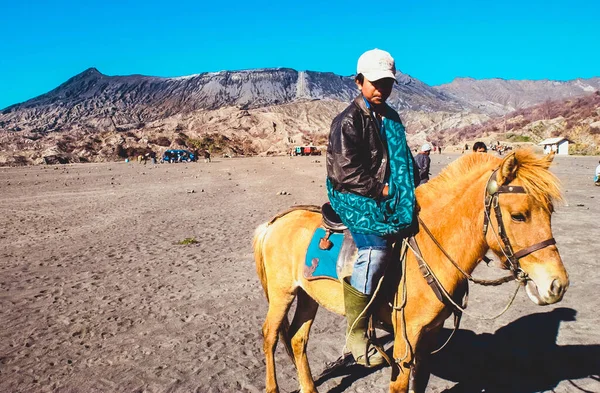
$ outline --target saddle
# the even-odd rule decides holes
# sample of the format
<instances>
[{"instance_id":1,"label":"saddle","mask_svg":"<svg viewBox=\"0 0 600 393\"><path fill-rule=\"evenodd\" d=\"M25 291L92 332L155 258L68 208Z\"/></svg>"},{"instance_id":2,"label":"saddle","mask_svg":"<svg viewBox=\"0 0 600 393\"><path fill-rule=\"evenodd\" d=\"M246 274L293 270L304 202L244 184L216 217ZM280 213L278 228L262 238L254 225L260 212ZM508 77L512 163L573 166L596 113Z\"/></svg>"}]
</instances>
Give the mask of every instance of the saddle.
<instances>
[{"instance_id":1,"label":"saddle","mask_svg":"<svg viewBox=\"0 0 600 393\"><path fill-rule=\"evenodd\" d=\"M329 202L326 203L321 206L322 221L322 225L326 232L324 237L320 239L319 247L324 250L329 250L333 246L329 238L332 233L342 233L347 230L347 226L343 224L338 214L334 210Z\"/></svg>"},{"instance_id":2,"label":"saddle","mask_svg":"<svg viewBox=\"0 0 600 393\"><path fill-rule=\"evenodd\" d=\"M337 260L336 269L338 277L342 277L351 273L357 250L354 240L346 225L343 224L340 218L328 202L321 206L322 220L321 225L325 232L319 241L319 247L323 250L328 250L332 248L332 243L329 239L332 234L340 234L344 236Z\"/></svg>"},{"instance_id":3,"label":"saddle","mask_svg":"<svg viewBox=\"0 0 600 393\"><path fill-rule=\"evenodd\" d=\"M322 278L327 278L338 280L351 273L355 256L357 250L352 236L348 229L342 222L328 202L321 207L322 221L320 226L315 231L306 252L305 263L304 277L310 280Z\"/></svg>"}]
</instances>

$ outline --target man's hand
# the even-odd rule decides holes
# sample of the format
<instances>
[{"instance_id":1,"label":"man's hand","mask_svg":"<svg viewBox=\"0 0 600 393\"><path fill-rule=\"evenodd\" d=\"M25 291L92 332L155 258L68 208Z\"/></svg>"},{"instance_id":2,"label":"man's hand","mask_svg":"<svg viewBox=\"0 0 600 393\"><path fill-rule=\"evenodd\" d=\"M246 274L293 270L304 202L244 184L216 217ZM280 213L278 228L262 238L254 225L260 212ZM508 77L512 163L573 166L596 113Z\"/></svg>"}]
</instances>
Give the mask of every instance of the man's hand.
<instances>
[{"instance_id":1,"label":"man's hand","mask_svg":"<svg viewBox=\"0 0 600 393\"><path fill-rule=\"evenodd\" d=\"M382 195L383 197L387 197L389 194L389 186L386 184L382 191Z\"/></svg>"}]
</instances>

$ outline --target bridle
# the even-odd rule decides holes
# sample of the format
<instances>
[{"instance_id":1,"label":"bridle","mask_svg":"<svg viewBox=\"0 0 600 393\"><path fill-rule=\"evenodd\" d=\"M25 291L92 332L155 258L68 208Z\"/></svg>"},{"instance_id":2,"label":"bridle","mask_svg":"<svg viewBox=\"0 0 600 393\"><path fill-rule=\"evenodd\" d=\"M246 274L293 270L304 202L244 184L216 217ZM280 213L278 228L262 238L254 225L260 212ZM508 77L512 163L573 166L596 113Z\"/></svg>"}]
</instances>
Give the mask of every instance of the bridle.
<instances>
[{"instance_id":1,"label":"bridle","mask_svg":"<svg viewBox=\"0 0 600 393\"><path fill-rule=\"evenodd\" d=\"M499 198L500 194L526 194L525 190L522 186L498 185L497 180L497 176L498 168L492 172L492 173L486 185L485 191L484 202L485 207L484 214L483 235L486 236L490 221L490 212L493 207L498 227L497 235L500 237L502 251L508 263L508 267L517 281L524 282L529 279L527 273L521 269L519 262L520 259L534 252L557 243L553 237L520 250L515 253L506 232L499 203Z\"/></svg>"},{"instance_id":2,"label":"bridle","mask_svg":"<svg viewBox=\"0 0 600 393\"><path fill-rule=\"evenodd\" d=\"M497 238L503 254L506 258L506 263L512 274L507 276L492 280L480 279L474 277L462 268L447 252L434 236L419 216L418 218L419 224L438 248L454 266L458 270L470 281L476 284L488 286L495 286L514 280L523 285L530 279L527 273L520 268L519 260L527 255L556 243L554 237L525 248L515 253L506 232L498 197L502 194L527 194L523 186L499 185L497 180L498 167L492 173L488 179L484 193L484 214L483 233L485 237L490 226L490 214L493 207L496 218L498 228L497 232L492 225L492 230ZM419 270L439 300L452 308L455 313L465 312L466 299L463 299L463 306L459 305L445 289L429 265L424 259L414 236L405 240L417 259ZM481 319L493 319L499 317L508 309L509 304L501 313L492 318L478 318ZM465 294L468 293L468 286L465 286ZM484 260L489 261L484 256Z\"/></svg>"}]
</instances>

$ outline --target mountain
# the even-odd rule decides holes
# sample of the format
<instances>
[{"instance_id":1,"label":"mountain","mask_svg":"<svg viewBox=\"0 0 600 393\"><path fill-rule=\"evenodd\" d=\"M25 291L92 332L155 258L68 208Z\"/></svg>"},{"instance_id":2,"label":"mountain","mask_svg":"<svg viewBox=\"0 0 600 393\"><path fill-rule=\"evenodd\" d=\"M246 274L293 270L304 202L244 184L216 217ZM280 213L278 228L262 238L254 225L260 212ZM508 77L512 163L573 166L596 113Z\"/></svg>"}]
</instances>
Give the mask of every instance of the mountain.
<instances>
[{"instance_id":1,"label":"mountain","mask_svg":"<svg viewBox=\"0 0 600 393\"><path fill-rule=\"evenodd\" d=\"M315 144L324 147L332 118L344 108L358 92L353 78L325 72L299 71L285 68L214 72L171 78L138 75L106 76L93 67L75 76L48 93L0 111L0 165L14 165L49 162L66 162L109 161L131 157L151 151L159 153L169 148L208 149L216 153L247 155L284 153L297 144ZM415 147L427 140L444 139L444 130L455 130L484 123L494 116L505 114L513 104L518 108L530 102L543 102L553 98L587 93L599 86L598 78L565 82L537 81L515 81L458 79L447 85L433 87L398 71L396 84L388 103L400 111L407 129L407 140Z\"/></svg>"},{"instance_id":2,"label":"mountain","mask_svg":"<svg viewBox=\"0 0 600 393\"><path fill-rule=\"evenodd\" d=\"M567 81L535 80L506 80L497 78L491 79L476 80L471 78L456 78L451 83L435 86L434 89L467 102L479 110L492 115L501 115L515 110L532 106L548 100L557 100L585 95L600 90L600 77L586 79L578 79Z\"/></svg>"},{"instance_id":3,"label":"mountain","mask_svg":"<svg viewBox=\"0 0 600 393\"><path fill-rule=\"evenodd\" d=\"M175 78L162 78L137 75L125 76L106 76L94 68L90 68L46 94L5 109L0 113L0 130L15 131L47 132L76 129L101 130L114 130L179 114L186 114L201 110L213 110L225 107L237 107L241 109L249 109L289 103L301 100L331 100L348 102L358 93L353 78L339 76L332 73L312 72L301 72L287 68L207 73ZM458 112L467 109L465 104L407 75L398 73L398 83L389 101L391 105L399 109Z\"/></svg>"},{"instance_id":4,"label":"mountain","mask_svg":"<svg viewBox=\"0 0 600 393\"><path fill-rule=\"evenodd\" d=\"M569 146L571 154L600 154L600 91L593 94L554 101L547 101L531 107L517 110L501 117L493 118L481 124L462 127L449 128L439 132L430 133L429 137L441 145L461 145L465 142L472 144L474 140L481 140L489 144L498 141L526 144L536 144L547 138L562 137L568 138L572 142Z\"/></svg>"}]
</instances>

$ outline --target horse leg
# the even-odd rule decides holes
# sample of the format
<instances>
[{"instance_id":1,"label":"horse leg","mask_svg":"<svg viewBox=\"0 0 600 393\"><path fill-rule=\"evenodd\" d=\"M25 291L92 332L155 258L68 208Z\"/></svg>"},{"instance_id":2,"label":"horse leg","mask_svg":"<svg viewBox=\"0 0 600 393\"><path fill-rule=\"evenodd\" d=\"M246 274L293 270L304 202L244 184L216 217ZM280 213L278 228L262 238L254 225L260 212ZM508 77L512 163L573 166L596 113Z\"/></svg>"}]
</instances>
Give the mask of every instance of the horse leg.
<instances>
[{"instance_id":1,"label":"horse leg","mask_svg":"<svg viewBox=\"0 0 600 393\"><path fill-rule=\"evenodd\" d=\"M431 373L431 352L437 349L436 346L438 335L443 325L440 325L424 334L419 342L418 349L415 354L414 381L414 391L418 393L421 392L425 392Z\"/></svg>"},{"instance_id":2,"label":"horse leg","mask_svg":"<svg viewBox=\"0 0 600 393\"><path fill-rule=\"evenodd\" d=\"M419 336L422 326L407 324L405 333L401 329L404 327L394 324L394 334L395 338L394 342L393 357L395 361L392 367L392 374L389 389L389 393L414 393L414 389L409 392L409 383L411 371L411 366L413 366L415 361L415 353L417 350L417 344L419 340Z\"/></svg>"},{"instance_id":3,"label":"horse leg","mask_svg":"<svg viewBox=\"0 0 600 393\"><path fill-rule=\"evenodd\" d=\"M394 362L392 366L392 373L389 388L389 393L407 393L409 386L409 382L411 375L411 367L412 361L408 361L407 359L398 360L396 348L396 344L394 344Z\"/></svg>"},{"instance_id":4,"label":"horse leg","mask_svg":"<svg viewBox=\"0 0 600 393\"><path fill-rule=\"evenodd\" d=\"M443 318L441 324L434 327L429 331L425 333L423 332L424 326L431 326L430 321L424 320L418 321L414 321L407 323L404 332L402 324L394 324L394 349L393 353L394 359L398 359L392 368L392 376L389 389L390 393L408 393L424 392L430 375L429 365L430 352L435 349L435 339L443 325ZM415 315L419 310L406 309L407 316L406 321L410 321L409 315ZM413 383L409 383L411 368L415 374L413 376ZM398 317L398 322L402 319Z\"/></svg>"},{"instance_id":5,"label":"horse leg","mask_svg":"<svg viewBox=\"0 0 600 393\"><path fill-rule=\"evenodd\" d=\"M283 322L287 315L290 306L294 299L294 294L287 294L277 297L269 293L269 305L267 315L262 329L263 337L263 349L266 361L266 393L275 393L279 392L276 378L275 361L275 352L279 333Z\"/></svg>"},{"instance_id":6,"label":"horse leg","mask_svg":"<svg viewBox=\"0 0 600 393\"><path fill-rule=\"evenodd\" d=\"M315 393L317 392L311 372L306 351L310 329L314 320L318 307L318 303L311 298L304 290L299 289L297 296L297 304L295 313L290 330L291 343L298 374L301 392L306 393Z\"/></svg>"}]
</instances>

